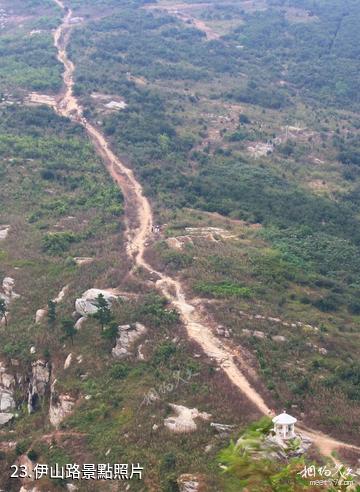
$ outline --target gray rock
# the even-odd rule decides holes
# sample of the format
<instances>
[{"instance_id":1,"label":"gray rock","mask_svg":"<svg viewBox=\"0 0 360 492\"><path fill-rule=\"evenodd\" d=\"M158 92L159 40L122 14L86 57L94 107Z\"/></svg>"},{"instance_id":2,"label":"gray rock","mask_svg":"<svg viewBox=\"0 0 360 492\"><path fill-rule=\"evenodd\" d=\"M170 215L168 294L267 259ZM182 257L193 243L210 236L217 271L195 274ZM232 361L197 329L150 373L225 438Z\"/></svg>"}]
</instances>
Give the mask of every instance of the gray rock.
<instances>
[{"instance_id":1,"label":"gray rock","mask_svg":"<svg viewBox=\"0 0 360 492\"><path fill-rule=\"evenodd\" d=\"M74 324L76 330L80 330L83 324L86 320L86 318L87 317L83 316L81 317L76 321L75 326Z\"/></svg>"},{"instance_id":2,"label":"gray rock","mask_svg":"<svg viewBox=\"0 0 360 492\"><path fill-rule=\"evenodd\" d=\"M97 289L93 288L85 292L84 293L81 298L76 299L75 304L75 308L78 314L85 317L92 315L96 313L98 309L96 305L96 300L100 293L103 295L109 306L119 297L115 295L106 290Z\"/></svg>"},{"instance_id":3,"label":"gray rock","mask_svg":"<svg viewBox=\"0 0 360 492\"><path fill-rule=\"evenodd\" d=\"M69 492L73 492L79 489L76 486L72 484L67 484L66 487Z\"/></svg>"},{"instance_id":4,"label":"gray rock","mask_svg":"<svg viewBox=\"0 0 360 492\"><path fill-rule=\"evenodd\" d=\"M242 329L242 333L246 336L250 336L252 335L252 331L248 329Z\"/></svg>"},{"instance_id":5,"label":"gray rock","mask_svg":"<svg viewBox=\"0 0 360 492\"><path fill-rule=\"evenodd\" d=\"M28 412L32 413L36 410L39 400L45 395L48 384L50 380L50 371L49 364L42 360L38 360L32 364L32 373L29 385L28 396Z\"/></svg>"},{"instance_id":6,"label":"gray rock","mask_svg":"<svg viewBox=\"0 0 360 492\"><path fill-rule=\"evenodd\" d=\"M10 226L8 225L4 225L0 226L0 240L5 240L7 238L10 228Z\"/></svg>"},{"instance_id":7,"label":"gray rock","mask_svg":"<svg viewBox=\"0 0 360 492\"><path fill-rule=\"evenodd\" d=\"M16 405L14 395L15 386L16 382L14 376L8 373L4 363L0 362L0 425L3 425L9 422L13 417L12 411L15 409Z\"/></svg>"},{"instance_id":8,"label":"gray rock","mask_svg":"<svg viewBox=\"0 0 360 492\"><path fill-rule=\"evenodd\" d=\"M113 357L119 359L128 357L132 354L131 349L135 342L142 336L147 332L147 328L143 325L139 323L135 323L134 325L123 325L118 327L118 337L116 342L116 346L112 349L112 353Z\"/></svg>"},{"instance_id":9,"label":"gray rock","mask_svg":"<svg viewBox=\"0 0 360 492\"><path fill-rule=\"evenodd\" d=\"M231 433L232 429L236 428L235 427L235 425L222 424L213 422L211 422L209 427L213 427L219 434L223 435L227 435Z\"/></svg>"},{"instance_id":10,"label":"gray rock","mask_svg":"<svg viewBox=\"0 0 360 492\"><path fill-rule=\"evenodd\" d=\"M282 343L285 342L286 342L286 337L281 335L276 335L271 337L273 341Z\"/></svg>"},{"instance_id":11,"label":"gray rock","mask_svg":"<svg viewBox=\"0 0 360 492\"><path fill-rule=\"evenodd\" d=\"M64 370L68 369L70 367L72 360L72 353L69 353L64 363Z\"/></svg>"},{"instance_id":12,"label":"gray rock","mask_svg":"<svg viewBox=\"0 0 360 492\"><path fill-rule=\"evenodd\" d=\"M198 492L200 489L201 481L199 477L195 475L187 474L183 474L178 478L177 482L179 487L179 491L182 492Z\"/></svg>"},{"instance_id":13,"label":"gray rock","mask_svg":"<svg viewBox=\"0 0 360 492\"><path fill-rule=\"evenodd\" d=\"M45 317L47 313L47 310L45 309L39 309L36 311L35 318L35 323L37 324L41 323L41 322Z\"/></svg>"},{"instance_id":14,"label":"gray rock","mask_svg":"<svg viewBox=\"0 0 360 492\"><path fill-rule=\"evenodd\" d=\"M171 432L178 433L186 433L196 431L197 425L194 419L201 419L206 421L210 419L211 415L205 412L199 412L198 409L194 408L191 409L181 405L170 404L171 409L172 408L174 415L168 417L164 420L164 424Z\"/></svg>"},{"instance_id":15,"label":"gray rock","mask_svg":"<svg viewBox=\"0 0 360 492\"><path fill-rule=\"evenodd\" d=\"M0 426L3 425L7 424L9 422L14 418L14 414L10 413L0 413Z\"/></svg>"},{"instance_id":16,"label":"gray rock","mask_svg":"<svg viewBox=\"0 0 360 492\"><path fill-rule=\"evenodd\" d=\"M14 399L13 394L10 390L2 389L0 389L0 412L3 413L8 413L9 410L11 410L15 409L15 403Z\"/></svg>"},{"instance_id":17,"label":"gray rock","mask_svg":"<svg viewBox=\"0 0 360 492\"><path fill-rule=\"evenodd\" d=\"M66 394L59 394L55 391L55 387L56 379L52 385L51 392L50 402L49 415L50 422L57 430L65 418L72 414L75 403L75 401L70 395Z\"/></svg>"},{"instance_id":18,"label":"gray rock","mask_svg":"<svg viewBox=\"0 0 360 492\"><path fill-rule=\"evenodd\" d=\"M15 379L13 375L7 373L6 370L5 366L0 362L0 386L4 387L6 389L14 388L15 384Z\"/></svg>"}]
</instances>

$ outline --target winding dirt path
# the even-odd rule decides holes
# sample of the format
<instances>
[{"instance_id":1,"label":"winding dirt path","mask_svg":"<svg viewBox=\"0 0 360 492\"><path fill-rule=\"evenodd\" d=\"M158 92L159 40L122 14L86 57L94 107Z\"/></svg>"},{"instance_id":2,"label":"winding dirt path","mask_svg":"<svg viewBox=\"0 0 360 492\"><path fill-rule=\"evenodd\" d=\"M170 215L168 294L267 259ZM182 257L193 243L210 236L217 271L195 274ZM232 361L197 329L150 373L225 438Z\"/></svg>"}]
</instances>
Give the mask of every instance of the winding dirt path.
<instances>
[{"instance_id":1,"label":"winding dirt path","mask_svg":"<svg viewBox=\"0 0 360 492\"><path fill-rule=\"evenodd\" d=\"M232 349L215 337L210 327L191 303L186 300L182 286L179 281L153 269L147 262L144 256L147 239L151 235L153 219L150 204L144 195L142 187L135 177L133 173L112 151L103 134L93 125L84 118L82 108L73 93L75 67L72 61L68 59L66 48L72 26L70 22L72 11L63 4L62 0L54 0L65 12L63 21L54 34L54 44L58 51L58 59L64 66L64 91L58 100L56 111L61 115L67 117L83 125L110 174L120 187L125 198L127 251L135 269L139 267L158 275L159 279L155 284L162 293L178 310L190 338L199 344L207 355L215 360L235 386L255 405L262 414L268 415L272 413L261 396L251 385L234 361L235 354ZM323 455L329 455L339 447L352 448L360 452L360 448L343 443L318 432L302 427L303 433L309 436L315 443Z\"/></svg>"}]
</instances>

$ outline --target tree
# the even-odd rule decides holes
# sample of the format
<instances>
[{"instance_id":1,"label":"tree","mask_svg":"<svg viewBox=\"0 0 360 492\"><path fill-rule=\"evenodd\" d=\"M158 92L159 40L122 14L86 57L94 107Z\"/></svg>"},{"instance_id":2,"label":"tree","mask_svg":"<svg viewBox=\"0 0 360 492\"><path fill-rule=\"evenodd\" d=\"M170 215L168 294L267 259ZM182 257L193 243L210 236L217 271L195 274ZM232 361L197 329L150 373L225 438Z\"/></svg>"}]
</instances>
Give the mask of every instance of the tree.
<instances>
[{"instance_id":1,"label":"tree","mask_svg":"<svg viewBox=\"0 0 360 492\"><path fill-rule=\"evenodd\" d=\"M110 323L113 319L113 315L112 314L108 303L103 294L100 293L97 297L96 300L95 305L97 308L97 312L92 316L99 321L101 326L102 330L104 330L104 327Z\"/></svg>"},{"instance_id":2,"label":"tree","mask_svg":"<svg viewBox=\"0 0 360 492\"><path fill-rule=\"evenodd\" d=\"M64 333L64 335L63 337L65 340L69 338L71 339L71 342L73 345L74 337L77 332L76 328L75 328L73 320L69 319L65 319L63 320L62 321L62 329Z\"/></svg>"},{"instance_id":3,"label":"tree","mask_svg":"<svg viewBox=\"0 0 360 492\"><path fill-rule=\"evenodd\" d=\"M118 325L119 324L114 321L111 321L111 322L108 327L107 327L102 331L101 336L106 340L114 341L117 338L119 330Z\"/></svg>"},{"instance_id":4,"label":"tree","mask_svg":"<svg viewBox=\"0 0 360 492\"><path fill-rule=\"evenodd\" d=\"M246 114L242 113L241 113L239 117L239 122L242 124L249 124L251 122L249 118Z\"/></svg>"},{"instance_id":5,"label":"tree","mask_svg":"<svg viewBox=\"0 0 360 492\"><path fill-rule=\"evenodd\" d=\"M49 300L48 303L48 313L47 315L48 319L48 323L50 326L54 324L56 320L56 302L52 301L54 300Z\"/></svg>"},{"instance_id":6,"label":"tree","mask_svg":"<svg viewBox=\"0 0 360 492\"><path fill-rule=\"evenodd\" d=\"M5 326L7 326L7 321L8 323L7 316L7 308L5 300L2 298L0 298L0 320L5 319Z\"/></svg>"}]
</instances>

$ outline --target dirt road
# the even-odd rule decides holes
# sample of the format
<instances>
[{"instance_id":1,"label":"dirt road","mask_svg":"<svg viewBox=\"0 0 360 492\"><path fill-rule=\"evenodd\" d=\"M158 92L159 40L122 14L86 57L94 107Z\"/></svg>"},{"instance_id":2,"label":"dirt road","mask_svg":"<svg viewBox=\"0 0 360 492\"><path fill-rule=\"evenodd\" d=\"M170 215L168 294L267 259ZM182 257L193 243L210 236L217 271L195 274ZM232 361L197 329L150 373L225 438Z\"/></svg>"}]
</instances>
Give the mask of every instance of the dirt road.
<instances>
[{"instance_id":1,"label":"dirt road","mask_svg":"<svg viewBox=\"0 0 360 492\"><path fill-rule=\"evenodd\" d=\"M236 387L258 408L259 412L267 415L272 413L262 397L251 385L234 361L234 355L232 349L214 336L210 327L191 303L186 300L182 286L179 281L153 269L145 260L144 255L148 238L151 234L152 226L152 211L149 202L143 193L142 187L135 177L132 171L114 154L104 136L98 129L83 117L83 111L73 92L75 66L67 57L66 45L70 35L72 11L66 8L61 0L54 0L65 12L63 22L54 34L54 44L58 51L58 59L64 66L64 90L58 101L57 108L58 113L71 119L83 125L110 174L120 187L125 198L127 251L135 269L140 267L149 272L155 272L159 278L155 285L162 293L178 310L190 338L199 344L203 351L217 363ZM340 446L353 447L306 428L303 433L308 434L315 442L323 454L328 455Z\"/></svg>"}]
</instances>

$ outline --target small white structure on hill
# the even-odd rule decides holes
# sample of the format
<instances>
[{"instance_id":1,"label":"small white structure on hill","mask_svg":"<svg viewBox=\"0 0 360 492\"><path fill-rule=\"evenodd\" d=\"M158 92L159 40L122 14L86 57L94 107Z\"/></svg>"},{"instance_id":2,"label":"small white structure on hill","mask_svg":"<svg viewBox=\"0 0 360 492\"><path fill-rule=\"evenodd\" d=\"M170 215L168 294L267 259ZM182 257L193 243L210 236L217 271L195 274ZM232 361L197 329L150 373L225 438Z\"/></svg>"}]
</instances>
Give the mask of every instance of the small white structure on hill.
<instances>
[{"instance_id":1,"label":"small white structure on hill","mask_svg":"<svg viewBox=\"0 0 360 492\"><path fill-rule=\"evenodd\" d=\"M272 421L274 424L274 429L276 436L283 440L292 439L296 437L295 430L295 424L297 421L297 419L288 414L285 411L279 415L274 417Z\"/></svg>"}]
</instances>

